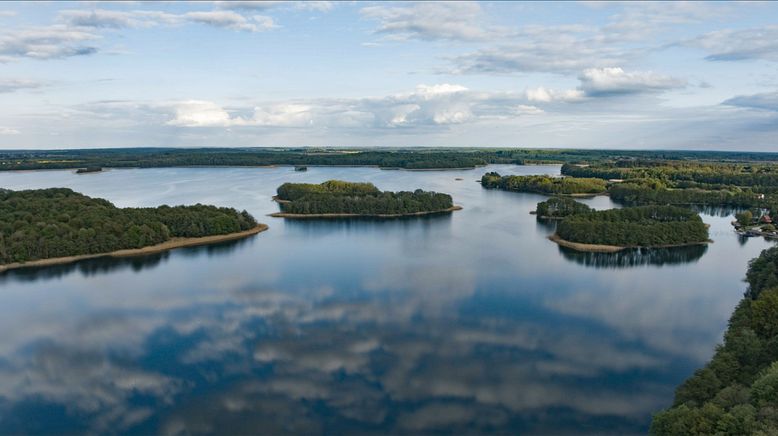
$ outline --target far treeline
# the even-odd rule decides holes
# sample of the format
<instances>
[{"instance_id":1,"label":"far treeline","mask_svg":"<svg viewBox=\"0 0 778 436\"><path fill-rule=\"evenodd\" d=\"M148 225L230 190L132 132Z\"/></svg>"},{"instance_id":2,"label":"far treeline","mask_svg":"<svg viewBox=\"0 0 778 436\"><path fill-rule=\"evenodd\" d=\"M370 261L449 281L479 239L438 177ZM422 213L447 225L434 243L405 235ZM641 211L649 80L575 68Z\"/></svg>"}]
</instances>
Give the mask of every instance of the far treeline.
<instances>
[{"instance_id":1,"label":"far treeline","mask_svg":"<svg viewBox=\"0 0 778 436\"><path fill-rule=\"evenodd\" d=\"M424 148L402 149L372 148L196 148L190 149L152 148L54 150L12 150L0 152L0 170L104 168L205 166L330 165L375 166L384 168L423 169L471 168L490 164L579 163L626 161L676 162L682 164L686 162L778 162L778 153L687 151L540 149L511 148L507 149L483 148Z\"/></svg>"},{"instance_id":2,"label":"far treeline","mask_svg":"<svg viewBox=\"0 0 778 436\"><path fill-rule=\"evenodd\" d=\"M568 216L557 225L556 234L564 240L584 244L608 245L626 247L656 247L704 243L709 241L708 229L698 214L688 209L671 206L640 206L581 213Z\"/></svg>"},{"instance_id":3,"label":"far treeline","mask_svg":"<svg viewBox=\"0 0 778 436\"><path fill-rule=\"evenodd\" d=\"M418 190L411 192L397 192L381 191L370 183L354 183L335 180L331 180L320 184L304 184L286 183L280 186L276 191L282 213L306 215L328 214L367 215L371 216L384 215L395 215L429 213L447 211L452 209L453 203L451 196L447 194Z\"/></svg>"},{"instance_id":4,"label":"far treeline","mask_svg":"<svg viewBox=\"0 0 778 436\"><path fill-rule=\"evenodd\" d=\"M65 188L20 191L0 190L0 264L5 264L51 258L112 252L118 250L140 248L161 243L175 237L200 237L240 232L257 226L255 219L245 211L239 212L234 209L203 205L147 208L118 208L104 199L92 198Z\"/></svg>"},{"instance_id":5,"label":"far treeline","mask_svg":"<svg viewBox=\"0 0 778 436\"><path fill-rule=\"evenodd\" d=\"M656 435L778 435L778 315L778 246L762 252L760 256L750 262L746 277L748 290L731 317L722 345L718 346L712 360L703 368L698 370L677 389L672 407L655 415L649 432Z\"/></svg>"}]
</instances>

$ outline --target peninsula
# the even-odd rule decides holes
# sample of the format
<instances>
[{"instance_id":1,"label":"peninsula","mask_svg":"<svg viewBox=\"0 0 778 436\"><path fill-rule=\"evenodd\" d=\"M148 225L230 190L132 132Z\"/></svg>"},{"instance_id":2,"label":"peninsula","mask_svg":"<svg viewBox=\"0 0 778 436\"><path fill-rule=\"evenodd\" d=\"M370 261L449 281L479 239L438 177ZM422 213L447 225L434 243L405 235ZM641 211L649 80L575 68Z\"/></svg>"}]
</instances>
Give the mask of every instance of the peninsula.
<instances>
[{"instance_id":1,"label":"peninsula","mask_svg":"<svg viewBox=\"0 0 778 436\"><path fill-rule=\"evenodd\" d=\"M277 189L277 196L273 198L279 203L281 211L270 215L274 217L295 218L325 218L358 217L393 218L407 216L415 216L451 212L462 208L455 206L450 195L417 189L413 192L403 191L399 192L381 191L370 183L355 183L335 180L331 180L320 184L305 184L285 183Z\"/></svg>"},{"instance_id":2,"label":"peninsula","mask_svg":"<svg viewBox=\"0 0 778 436\"><path fill-rule=\"evenodd\" d=\"M104 199L92 198L65 188L17 191L0 190L0 272L14 268L60 264L91 258L106 256L122 257L155 253L181 247L217 243L251 236L267 229L266 225L257 223L250 214L233 209L204 205L146 208L118 208Z\"/></svg>"}]
</instances>

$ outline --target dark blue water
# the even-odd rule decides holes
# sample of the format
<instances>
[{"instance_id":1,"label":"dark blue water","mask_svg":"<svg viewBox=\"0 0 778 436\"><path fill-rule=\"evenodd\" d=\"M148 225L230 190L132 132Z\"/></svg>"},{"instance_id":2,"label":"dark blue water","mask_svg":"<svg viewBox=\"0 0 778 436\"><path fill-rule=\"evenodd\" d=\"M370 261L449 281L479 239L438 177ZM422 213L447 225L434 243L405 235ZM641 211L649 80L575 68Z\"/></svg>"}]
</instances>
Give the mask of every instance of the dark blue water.
<instances>
[{"instance_id":1,"label":"dark blue water","mask_svg":"<svg viewBox=\"0 0 778 436\"><path fill-rule=\"evenodd\" d=\"M316 168L303 173L287 168L200 168L118 170L78 176L69 171L0 173L0 187L14 189L63 186L125 206L204 203L245 208L271 229L249 240L208 247L190 248L142 258L87 261L72 265L13 271L0 276L0 433L479 433L638 433L646 431L652 412L671 403L674 387L710 357L745 286L742 281L748 261L769 245L761 239L738 240L726 212L704 214L715 242L704 248L594 255L563 250L545 238L554 229L528 213L543 196L484 190L476 181L486 171L514 174L558 174L559 166L498 166L476 170L432 172L386 171L370 168ZM428 189L450 193L464 209L451 215L399 220L286 221L265 216L278 208L270 199L277 185L287 181L320 182L331 178L372 182L384 190ZM584 201L596 208L615 207L606 196Z\"/></svg>"}]
</instances>

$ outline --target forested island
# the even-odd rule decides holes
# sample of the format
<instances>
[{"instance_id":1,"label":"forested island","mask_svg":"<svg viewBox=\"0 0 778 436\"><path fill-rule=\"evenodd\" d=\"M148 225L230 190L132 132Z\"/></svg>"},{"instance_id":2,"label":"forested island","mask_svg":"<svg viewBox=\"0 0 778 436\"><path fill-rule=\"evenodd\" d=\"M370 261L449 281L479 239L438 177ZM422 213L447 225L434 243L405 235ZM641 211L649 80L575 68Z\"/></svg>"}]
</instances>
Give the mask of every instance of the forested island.
<instances>
[{"instance_id":1,"label":"forested island","mask_svg":"<svg viewBox=\"0 0 778 436\"><path fill-rule=\"evenodd\" d=\"M626 248L643 248L679 246L709 243L708 229L698 214L688 209L671 206L640 206L589 212L569 216L557 224L556 232L550 239L564 246L583 251L616 251Z\"/></svg>"},{"instance_id":2,"label":"forested island","mask_svg":"<svg viewBox=\"0 0 778 436\"><path fill-rule=\"evenodd\" d=\"M703 368L698 370L677 389L672 407L655 415L650 430L654 435L773 435L778 434L778 315L778 246L763 251L760 256L750 262L746 277L748 288L744 297L736 308L730 320L722 345L718 346L712 360Z\"/></svg>"},{"instance_id":3,"label":"forested island","mask_svg":"<svg viewBox=\"0 0 778 436\"><path fill-rule=\"evenodd\" d=\"M607 186L606 182L600 179L594 178L554 177L538 175L524 176L502 176L496 172L490 172L483 175L481 179L481 183L485 188L494 189L500 189L517 192L523 192L544 194L565 195L594 195L606 192Z\"/></svg>"},{"instance_id":4,"label":"forested island","mask_svg":"<svg viewBox=\"0 0 778 436\"><path fill-rule=\"evenodd\" d=\"M399 192L381 191L371 183L355 183L335 180L331 180L320 184L286 183L278 187L276 199L280 205L281 211L270 216L290 218L314 218L366 216L373 217L397 217L450 212L461 208L454 205L451 196L447 194L417 190L412 192L404 191Z\"/></svg>"},{"instance_id":5,"label":"forested island","mask_svg":"<svg viewBox=\"0 0 778 436\"><path fill-rule=\"evenodd\" d=\"M89 197L65 188L16 191L0 190L0 271L18 266L61 263L104 254L123 255L144 254L184 246L234 239L257 233L268 227L260 224L246 211L204 205L146 208L118 208L107 200Z\"/></svg>"},{"instance_id":6,"label":"forested island","mask_svg":"<svg viewBox=\"0 0 778 436\"><path fill-rule=\"evenodd\" d=\"M535 213L539 218L548 219L563 219L568 216L585 213L593 211L591 207L567 197L552 197L547 200L538 203L536 207Z\"/></svg>"},{"instance_id":7,"label":"forested island","mask_svg":"<svg viewBox=\"0 0 778 436\"><path fill-rule=\"evenodd\" d=\"M0 170L73 169L88 167L117 168L141 167L224 166L264 166L277 165L306 166L319 165L376 166L382 168L433 169L472 168L489 164L516 164L569 163L586 164L599 163L620 167L619 162L667 162L680 165L690 162L710 162L713 166L729 162L778 162L778 153L644 150L603 150L495 148L356 148L301 147L297 148L144 148L53 150L0 150ZM582 177L625 178L623 173L593 173Z\"/></svg>"}]
</instances>

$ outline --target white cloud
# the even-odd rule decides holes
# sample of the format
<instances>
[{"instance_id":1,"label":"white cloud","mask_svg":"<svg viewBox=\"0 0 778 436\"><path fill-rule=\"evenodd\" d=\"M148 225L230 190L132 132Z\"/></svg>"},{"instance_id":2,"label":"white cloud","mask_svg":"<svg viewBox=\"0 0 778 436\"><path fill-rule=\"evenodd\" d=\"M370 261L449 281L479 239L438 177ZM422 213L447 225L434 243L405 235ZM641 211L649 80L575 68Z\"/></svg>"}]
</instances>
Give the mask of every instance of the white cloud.
<instances>
[{"instance_id":1,"label":"white cloud","mask_svg":"<svg viewBox=\"0 0 778 436\"><path fill-rule=\"evenodd\" d=\"M375 32L387 35L394 39L449 40L462 40L466 41L481 40L493 37L503 31L499 26L486 26L480 4L473 2L423 2L419 3L384 6L371 6L362 8L360 12L362 16L368 19L378 21L378 27Z\"/></svg>"},{"instance_id":2,"label":"white cloud","mask_svg":"<svg viewBox=\"0 0 778 436\"><path fill-rule=\"evenodd\" d=\"M21 133L20 131L12 128L0 126L0 135L17 135Z\"/></svg>"},{"instance_id":3,"label":"white cloud","mask_svg":"<svg viewBox=\"0 0 778 436\"><path fill-rule=\"evenodd\" d=\"M625 72L622 68L590 68L583 71L579 78L581 82L580 89L588 95L593 96L615 94L628 94L661 91L686 86L686 81L648 71Z\"/></svg>"},{"instance_id":4,"label":"white cloud","mask_svg":"<svg viewBox=\"0 0 778 436\"><path fill-rule=\"evenodd\" d=\"M526 89L525 93L528 101L533 102L545 103L558 102L574 102L582 100L585 97L583 92L579 90L565 90L559 91L542 87Z\"/></svg>"},{"instance_id":5,"label":"white cloud","mask_svg":"<svg viewBox=\"0 0 778 436\"><path fill-rule=\"evenodd\" d=\"M685 42L686 45L701 48L708 52L707 60L716 61L732 61L756 59L763 59L771 61L778 61L778 25L768 25L762 27L738 30L728 29L714 31Z\"/></svg>"},{"instance_id":6,"label":"white cloud","mask_svg":"<svg viewBox=\"0 0 778 436\"><path fill-rule=\"evenodd\" d=\"M0 79L0 93L7 93L12 92L23 89L34 89L43 86L43 84L39 82L31 80L25 79Z\"/></svg>"},{"instance_id":7,"label":"white cloud","mask_svg":"<svg viewBox=\"0 0 778 436\"><path fill-rule=\"evenodd\" d=\"M778 111L778 92L771 92L767 93L762 93L750 95L737 96L723 102L722 104L732 106L773 111Z\"/></svg>"},{"instance_id":8,"label":"white cloud","mask_svg":"<svg viewBox=\"0 0 778 436\"><path fill-rule=\"evenodd\" d=\"M212 102L196 100L189 100L176 103L172 105L175 112L175 118L167 123L170 125L189 127L212 127L216 126L225 127L233 124L234 120L230 118L229 113L218 105Z\"/></svg>"},{"instance_id":9,"label":"white cloud","mask_svg":"<svg viewBox=\"0 0 778 436\"><path fill-rule=\"evenodd\" d=\"M230 11L208 11L206 12L189 12L183 15L188 21L235 30L254 32L265 31L276 27L272 18L265 16L257 15L250 18L247 18L237 13Z\"/></svg>"},{"instance_id":10,"label":"white cloud","mask_svg":"<svg viewBox=\"0 0 778 436\"><path fill-rule=\"evenodd\" d=\"M7 31L0 36L0 58L8 60L21 57L26 57L38 59L51 59L93 54L98 50L88 42L99 39L98 35L84 30L76 29L61 25L53 25L45 27L36 27L19 30Z\"/></svg>"}]
</instances>

